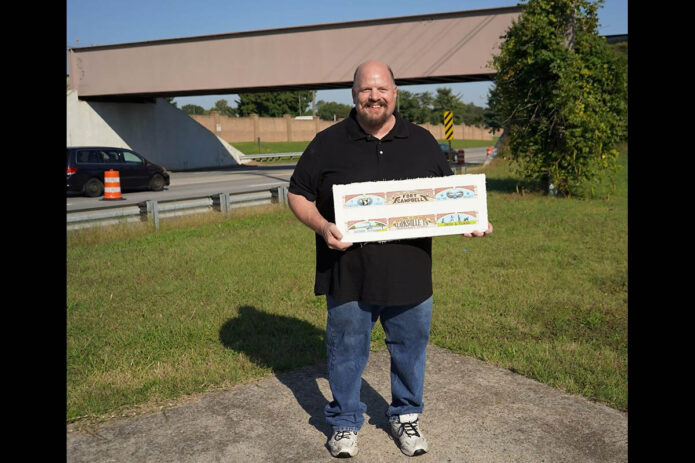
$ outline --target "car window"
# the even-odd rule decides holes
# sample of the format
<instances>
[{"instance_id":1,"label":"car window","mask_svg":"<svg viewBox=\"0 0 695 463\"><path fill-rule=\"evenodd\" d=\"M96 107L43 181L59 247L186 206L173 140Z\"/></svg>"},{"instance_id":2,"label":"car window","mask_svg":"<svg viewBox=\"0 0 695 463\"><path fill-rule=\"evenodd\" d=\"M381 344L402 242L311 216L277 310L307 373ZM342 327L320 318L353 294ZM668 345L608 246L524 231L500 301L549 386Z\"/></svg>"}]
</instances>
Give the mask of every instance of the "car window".
<instances>
[{"instance_id":1,"label":"car window","mask_svg":"<svg viewBox=\"0 0 695 463\"><path fill-rule=\"evenodd\" d=\"M119 151L115 150L105 150L101 152L104 159L103 163L104 162L111 163L121 163L123 162L121 153Z\"/></svg>"},{"instance_id":2,"label":"car window","mask_svg":"<svg viewBox=\"0 0 695 463\"><path fill-rule=\"evenodd\" d=\"M129 164L143 164L143 160L139 156L132 152L128 151L122 151L124 163L125 162Z\"/></svg>"},{"instance_id":3,"label":"car window","mask_svg":"<svg viewBox=\"0 0 695 463\"><path fill-rule=\"evenodd\" d=\"M104 159L103 155L97 150L78 150L75 157L77 163L103 163Z\"/></svg>"},{"instance_id":4,"label":"car window","mask_svg":"<svg viewBox=\"0 0 695 463\"><path fill-rule=\"evenodd\" d=\"M75 155L75 159L77 163L85 163L89 162L89 154L90 152L86 150L78 150Z\"/></svg>"}]
</instances>

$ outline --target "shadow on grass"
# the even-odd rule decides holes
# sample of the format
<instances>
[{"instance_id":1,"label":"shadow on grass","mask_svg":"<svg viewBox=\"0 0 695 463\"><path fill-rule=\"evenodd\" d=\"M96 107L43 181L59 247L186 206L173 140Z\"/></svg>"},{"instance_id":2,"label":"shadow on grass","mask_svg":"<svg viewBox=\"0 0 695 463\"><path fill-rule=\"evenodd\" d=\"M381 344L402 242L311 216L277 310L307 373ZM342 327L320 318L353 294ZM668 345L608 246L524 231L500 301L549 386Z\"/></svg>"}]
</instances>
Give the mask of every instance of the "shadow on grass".
<instances>
[{"instance_id":1,"label":"shadow on grass","mask_svg":"<svg viewBox=\"0 0 695 463\"><path fill-rule=\"evenodd\" d=\"M219 330L219 339L223 346L245 354L253 362L262 367L271 369L277 376L278 380L290 390L299 404L310 416L308 423L329 437L332 429L325 423L324 409L328 401L319 387L319 381L327 380L325 358L325 330L319 329L307 322L296 318L267 313L252 306L245 305L238 308L238 317L227 320ZM387 401L363 379L361 390L361 399L367 406L368 423L388 433L388 421L385 415L388 405Z\"/></svg>"}]
</instances>

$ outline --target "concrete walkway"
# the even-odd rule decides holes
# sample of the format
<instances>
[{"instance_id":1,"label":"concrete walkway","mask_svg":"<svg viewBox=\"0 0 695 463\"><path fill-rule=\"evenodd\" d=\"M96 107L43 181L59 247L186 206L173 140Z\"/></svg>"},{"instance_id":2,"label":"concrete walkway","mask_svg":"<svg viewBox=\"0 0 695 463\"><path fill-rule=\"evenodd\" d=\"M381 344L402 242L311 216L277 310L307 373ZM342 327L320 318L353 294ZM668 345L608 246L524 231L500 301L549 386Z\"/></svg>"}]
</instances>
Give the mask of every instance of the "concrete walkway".
<instances>
[{"instance_id":1,"label":"concrete walkway","mask_svg":"<svg viewBox=\"0 0 695 463\"><path fill-rule=\"evenodd\" d=\"M359 454L350 460L357 462L520 462L627 462L627 414L577 396L571 395L503 369L429 345L425 390L425 410L419 419L430 446L430 453L412 459L403 455L390 438L384 413L390 400L389 357L386 349L372 353L363 378L362 399L367 405L366 422L359 434ZM331 457L325 445L329 432L323 421L323 408L331 396L322 364L235 387L230 391L210 393L157 413L107 422L94 431L67 432L67 462L167 462L320 462L341 461Z\"/></svg>"}]
</instances>

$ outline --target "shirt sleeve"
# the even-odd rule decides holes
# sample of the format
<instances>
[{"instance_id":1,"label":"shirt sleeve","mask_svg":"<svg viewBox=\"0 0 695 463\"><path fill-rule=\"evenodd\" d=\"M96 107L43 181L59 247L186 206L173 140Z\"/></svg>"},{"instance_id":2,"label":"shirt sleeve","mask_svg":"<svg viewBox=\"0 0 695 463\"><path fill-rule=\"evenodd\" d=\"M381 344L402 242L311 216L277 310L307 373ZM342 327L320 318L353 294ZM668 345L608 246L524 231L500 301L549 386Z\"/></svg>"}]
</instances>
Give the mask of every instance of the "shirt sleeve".
<instances>
[{"instance_id":1,"label":"shirt sleeve","mask_svg":"<svg viewBox=\"0 0 695 463\"><path fill-rule=\"evenodd\" d=\"M310 143L300 157L297 163L290 180L288 191L291 193L304 196L308 200L313 202L317 199L319 182L319 144L318 137L315 137Z\"/></svg>"}]
</instances>

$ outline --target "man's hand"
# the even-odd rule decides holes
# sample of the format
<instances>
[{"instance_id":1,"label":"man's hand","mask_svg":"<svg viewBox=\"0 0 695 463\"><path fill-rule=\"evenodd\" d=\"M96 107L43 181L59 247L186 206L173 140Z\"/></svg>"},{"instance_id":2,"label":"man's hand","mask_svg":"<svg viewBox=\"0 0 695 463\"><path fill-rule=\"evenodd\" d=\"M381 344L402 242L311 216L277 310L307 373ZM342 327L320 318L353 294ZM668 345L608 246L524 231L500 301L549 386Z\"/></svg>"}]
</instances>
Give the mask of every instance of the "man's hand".
<instances>
[{"instance_id":1,"label":"man's hand","mask_svg":"<svg viewBox=\"0 0 695 463\"><path fill-rule=\"evenodd\" d=\"M315 203L308 200L303 196L298 194L288 193L288 201L290 209L300 221L324 239L330 249L343 251L349 248L353 243L344 243L340 241L342 235L335 224L328 221L319 213Z\"/></svg>"},{"instance_id":2,"label":"man's hand","mask_svg":"<svg viewBox=\"0 0 695 463\"><path fill-rule=\"evenodd\" d=\"M323 226L321 230L321 234L330 249L344 251L350 247L354 243L339 241L342 237L341 233L335 224L327 221Z\"/></svg>"},{"instance_id":3,"label":"man's hand","mask_svg":"<svg viewBox=\"0 0 695 463\"><path fill-rule=\"evenodd\" d=\"M493 232L493 228L492 224L488 221L488 227L486 231L484 232L475 231L471 233L464 233L463 236L468 237L483 237L483 236L491 234Z\"/></svg>"}]
</instances>

